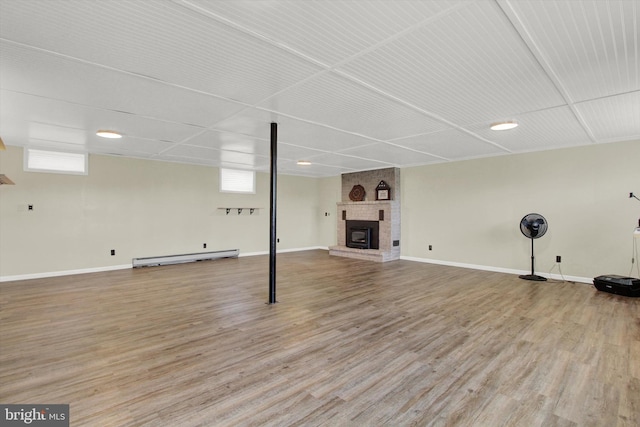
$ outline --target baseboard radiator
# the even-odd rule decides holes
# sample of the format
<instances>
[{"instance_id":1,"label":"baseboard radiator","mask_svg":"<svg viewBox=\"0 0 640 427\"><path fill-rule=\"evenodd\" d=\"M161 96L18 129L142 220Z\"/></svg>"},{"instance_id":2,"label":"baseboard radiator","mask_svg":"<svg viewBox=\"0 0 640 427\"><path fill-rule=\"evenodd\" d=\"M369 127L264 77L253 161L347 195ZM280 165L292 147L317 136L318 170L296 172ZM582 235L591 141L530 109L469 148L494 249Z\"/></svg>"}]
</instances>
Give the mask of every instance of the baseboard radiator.
<instances>
[{"instance_id":1,"label":"baseboard radiator","mask_svg":"<svg viewBox=\"0 0 640 427\"><path fill-rule=\"evenodd\" d=\"M222 258L235 258L239 256L239 249L231 249L233 250L228 250L208 252L185 254L162 256L138 258L133 258L132 263L134 268L140 267L164 265L208 260L212 260Z\"/></svg>"}]
</instances>

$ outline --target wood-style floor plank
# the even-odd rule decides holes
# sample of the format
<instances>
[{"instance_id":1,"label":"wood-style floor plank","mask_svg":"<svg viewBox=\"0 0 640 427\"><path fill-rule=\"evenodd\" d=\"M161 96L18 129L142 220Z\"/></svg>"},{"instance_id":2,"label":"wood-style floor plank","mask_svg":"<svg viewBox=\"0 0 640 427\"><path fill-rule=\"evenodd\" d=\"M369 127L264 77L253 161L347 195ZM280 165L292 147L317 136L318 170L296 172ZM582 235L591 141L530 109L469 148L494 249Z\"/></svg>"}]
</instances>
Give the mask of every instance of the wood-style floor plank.
<instances>
[{"instance_id":1,"label":"wood-style floor plank","mask_svg":"<svg viewBox=\"0 0 640 427\"><path fill-rule=\"evenodd\" d=\"M587 284L524 281L512 275L403 261L377 263L330 256L323 250L278 255L277 304L268 306L268 257L261 256L5 283L0 284L0 401L4 403L70 403L72 426L600 426L640 426L640 300L602 293Z\"/></svg>"}]
</instances>

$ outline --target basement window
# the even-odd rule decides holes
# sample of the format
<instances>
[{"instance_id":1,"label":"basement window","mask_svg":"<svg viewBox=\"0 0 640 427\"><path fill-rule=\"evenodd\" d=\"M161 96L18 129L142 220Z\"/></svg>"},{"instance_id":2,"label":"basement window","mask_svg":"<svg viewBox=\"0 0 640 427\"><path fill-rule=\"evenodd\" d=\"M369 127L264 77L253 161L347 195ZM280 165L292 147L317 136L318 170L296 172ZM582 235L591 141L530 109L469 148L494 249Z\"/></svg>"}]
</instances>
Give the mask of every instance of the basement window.
<instances>
[{"instance_id":1,"label":"basement window","mask_svg":"<svg viewBox=\"0 0 640 427\"><path fill-rule=\"evenodd\" d=\"M58 173L84 175L88 175L88 159L86 153L77 153L50 151L31 149L26 149L24 156L24 170L32 172L41 172Z\"/></svg>"},{"instance_id":2,"label":"basement window","mask_svg":"<svg viewBox=\"0 0 640 427\"><path fill-rule=\"evenodd\" d=\"M246 193L255 194L255 171L228 169L220 168L220 192Z\"/></svg>"}]
</instances>

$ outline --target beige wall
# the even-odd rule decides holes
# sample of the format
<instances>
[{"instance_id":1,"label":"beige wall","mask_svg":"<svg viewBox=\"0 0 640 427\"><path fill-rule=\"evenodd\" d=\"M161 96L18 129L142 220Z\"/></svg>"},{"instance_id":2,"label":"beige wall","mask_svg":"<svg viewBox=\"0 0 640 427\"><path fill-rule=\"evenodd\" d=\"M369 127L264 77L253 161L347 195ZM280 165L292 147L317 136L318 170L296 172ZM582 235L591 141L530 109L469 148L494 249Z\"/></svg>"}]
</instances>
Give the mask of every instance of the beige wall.
<instances>
[{"instance_id":1,"label":"beige wall","mask_svg":"<svg viewBox=\"0 0 640 427\"><path fill-rule=\"evenodd\" d=\"M555 255L562 255L562 271L567 277L588 278L602 274L630 274L633 241L632 232L640 216L640 202L628 198L629 192L640 193L640 140L401 169L402 223L401 251L404 258L517 272L529 270L530 244L517 228L521 217L530 212L542 213L550 223L548 234L536 241L536 272L546 274L555 264ZM22 150L13 146L0 153L0 172L9 176L17 185L0 187L0 278L128 265L131 258L203 251L202 244L207 243L207 250L240 249L241 254L266 253L269 249L269 174L257 173L257 195L226 194L218 192L218 170L214 168L104 156L91 156L89 177L22 172ZM321 179L278 176L278 250L331 246L336 244L336 204L341 198L341 176ZM225 213L217 207L263 207L256 215ZM34 204L33 212L27 212L27 204ZM116 256L109 256L110 249L116 249Z\"/></svg>"},{"instance_id":2,"label":"beige wall","mask_svg":"<svg viewBox=\"0 0 640 427\"><path fill-rule=\"evenodd\" d=\"M317 243L322 247L328 247L336 244L337 241L336 212L337 203L341 201L341 176L319 179L320 219L320 223L318 231L319 239Z\"/></svg>"},{"instance_id":3,"label":"beige wall","mask_svg":"<svg viewBox=\"0 0 640 427\"><path fill-rule=\"evenodd\" d=\"M640 216L640 202L629 198L629 192L640 193L640 141L631 141L443 164L402 169L402 256L509 270L530 270L530 241L519 232L519 222L524 215L533 212L542 214L550 222L547 234L535 241L536 273L548 273L554 265L556 255L562 255L562 274L570 276L589 278L603 274L630 274L633 242L632 232ZM427 250L431 243L433 251Z\"/></svg>"},{"instance_id":4,"label":"beige wall","mask_svg":"<svg viewBox=\"0 0 640 427\"><path fill-rule=\"evenodd\" d=\"M22 148L8 147L8 151L0 152L0 172L10 177L17 185L0 187L0 277L29 275L129 265L132 258L239 248L243 254L269 251L269 174L257 173L257 193L252 196L218 192L218 168L95 155L89 157L89 176L23 172ZM320 232L326 233L319 220L323 209L320 199L322 180L300 177L278 176L278 250L313 247L318 245ZM228 215L218 207L256 207L261 209L252 215L246 210L239 216L235 210ZM29 203L35 207L33 211L26 210ZM109 255L111 248L116 250L116 256Z\"/></svg>"}]
</instances>

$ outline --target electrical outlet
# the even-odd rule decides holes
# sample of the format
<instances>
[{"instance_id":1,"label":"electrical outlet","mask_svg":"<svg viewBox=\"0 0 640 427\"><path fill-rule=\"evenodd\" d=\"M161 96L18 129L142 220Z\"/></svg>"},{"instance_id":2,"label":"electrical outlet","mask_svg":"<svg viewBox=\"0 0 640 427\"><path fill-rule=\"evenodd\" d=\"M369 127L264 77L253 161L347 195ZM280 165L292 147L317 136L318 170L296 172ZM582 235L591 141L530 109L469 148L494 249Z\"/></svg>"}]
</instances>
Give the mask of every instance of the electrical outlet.
<instances>
[{"instance_id":1,"label":"electrical outlet","mask_svg":"<svg viewBox=\"0 0 640 427\"><path fill-rule=\"evenodd\" d=\"M29 211L33 211L33 205L29 204L31 205L28 205L28 209Z\"/></svg>"},{"instance_id":2,"label":"electrical outlet","mask_svg":"<svg viewBox=\"0 0 640 427\"><path fill-rule=\"evenodd\" d=\"M205 243L203 243L203 248L207 248L207 244Z\"/></svg>"},{"instance_id":3,"label":"electrical outlet","mask_svg":"<svg viewBox=\"0 0 640 427\"><path fill-rule=\"evenodd\" d=\"M556 256L556 263L561 263L561 256L557 255L559 256Z\"/></svg>"},{"instance_id":4,"label":"electrical outlet","mask_svg":"<svg viewBox=\"0 0 640 427\"><path fill-rule=\"evenodd\" d=\"M432 245L429 245L428 248L429 251L433 250L432 249Z\"/></svg>"},{"instance_id":5,"label":"electrical outlet","mask_svg":"<svg viewBox=\"0 0 640 427\"><path fill-rule=\"evenodd\" d=\"M115 254L115 249L112 249L110 252L111 256L114 256Z\"/></svg>"}]
</instances>

